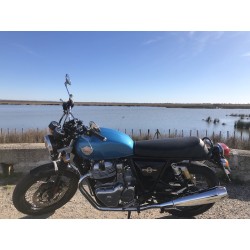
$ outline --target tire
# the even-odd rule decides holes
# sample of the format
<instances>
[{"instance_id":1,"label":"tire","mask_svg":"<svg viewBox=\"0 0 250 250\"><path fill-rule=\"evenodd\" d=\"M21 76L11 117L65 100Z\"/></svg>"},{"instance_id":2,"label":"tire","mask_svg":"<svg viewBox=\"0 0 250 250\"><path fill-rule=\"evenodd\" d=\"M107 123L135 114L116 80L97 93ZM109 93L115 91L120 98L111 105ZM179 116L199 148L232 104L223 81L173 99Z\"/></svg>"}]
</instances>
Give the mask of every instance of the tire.
<instances>
[{"instance_id":1,"label":"tire","mask_svg":"<svg viewBox=\"0 0 250 250\"><path fill-rule=\"evenodd\" d=\"M186 166L188 170L191 175L196 177L196 183L195 187L196 191L206 188L211 188L219 185L219 181L214 171L205 165L197 162L194 163L194 162L189 165L181 164L177 164L179 165ZM208 204L202 205L189 207L177 208L181 210L174 210L166 211L169 213L175 216L180 217L191 217L196 216L205 212L211 208L214 204L215 203L210 203L212 204ZM204 183L206 185L201 187L197 186L197 177L199 177L198 182L198 184L201 183L202 178Z\"/></svg>"},{"instance_id":2,"label":"tire","mask_svg":"<svg viewBox=\"0 0 250 250\"><path fill-rule=\"evenodd\" d=\"M79 178L74 174L70 172L66 171L60 177L60 183L57 188L57 191L53 193L52 197L49 199L51 192L55 189L53 184L58 175L56 174L52 175L48 173L41 176L36 177L29 174L24 177L16 186L14 190L12 198L15 208L19 211L25 214L35 216L41 215L53 212L57 209L61 207L69 201L73 197L77 190L78 186L78 182Z\"/></svg>"}]
</instances>

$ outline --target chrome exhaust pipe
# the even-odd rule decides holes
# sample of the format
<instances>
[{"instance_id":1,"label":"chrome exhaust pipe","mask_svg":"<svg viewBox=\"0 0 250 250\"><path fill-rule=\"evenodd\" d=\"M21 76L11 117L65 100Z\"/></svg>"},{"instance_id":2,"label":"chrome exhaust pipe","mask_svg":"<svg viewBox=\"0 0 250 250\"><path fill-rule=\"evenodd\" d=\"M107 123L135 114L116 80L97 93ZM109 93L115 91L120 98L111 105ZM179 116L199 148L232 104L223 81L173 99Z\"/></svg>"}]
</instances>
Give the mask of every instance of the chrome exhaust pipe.
<instances>
[{"instance_id":1,"label":"chrome exhaust pipe","mask_svg":"<svg viewBox=\"0 0 250 250\"><path fill-rule=\"evenodd\" d=\"M228 194L226 188L221 186L217 186L207 190L203 191L190 195L184 197L178 198L170 202L168 202L161 204L165 209L169 208L170 209L181 207L202 205L214 203L228 196Z\"/></svg>"},{"instance_id":2,"label":"chrome exhaust pipe","mask_svg":"<svg viewBox=\"0 0 250 250\"><path fill-rule=\"evenodd\" d=\"M180 207L186 207L202 205L214 203L228 196L228 194L226 188L221 186L217 186L212 188L195 193L187 196L178 198L167 202L150 205L144 205L137 207L133 206L127 207L104 207L99 205L91 196L85 189L82 184L91 176L91 174L87 174L81 178L78 185L79 189L84 196L90 203L93 207L101 211L139 211L137 210L142 211L150 209L159 208L163 208L166 210L178 209Z\"/></svg>"}]
</instances>

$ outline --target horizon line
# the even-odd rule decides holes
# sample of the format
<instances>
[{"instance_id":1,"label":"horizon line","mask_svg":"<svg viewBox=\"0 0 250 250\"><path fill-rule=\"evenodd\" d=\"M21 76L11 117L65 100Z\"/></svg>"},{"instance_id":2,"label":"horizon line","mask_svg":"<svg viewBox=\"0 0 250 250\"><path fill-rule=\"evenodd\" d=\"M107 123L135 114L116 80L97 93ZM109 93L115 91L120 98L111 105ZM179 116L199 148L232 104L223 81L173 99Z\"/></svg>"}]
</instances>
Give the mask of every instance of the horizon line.
<instances>
[{"instance_id":1,"label":"horizon line","mask_svg":"<svg viewBox=\"0 0 250 250\"><path fill-rule=\"evenodd\" d=\"M250 105L250 101L249 103L240 103L220 102L125 102L107 101L74 101L75 104L86 104L90 103L99 104L141 104L160 104L167 105L171 104L184 105L203 105L201 104L208 105L217 105L215 104L222 105ZM25 102L29 103L33 102L38 103L58 103L58 104L62 103L61 101L45 100L38 100L10 99L0 99L1 105L3 101L3 103L20 102L24 103Z\"/></svg>"}]
</instances>

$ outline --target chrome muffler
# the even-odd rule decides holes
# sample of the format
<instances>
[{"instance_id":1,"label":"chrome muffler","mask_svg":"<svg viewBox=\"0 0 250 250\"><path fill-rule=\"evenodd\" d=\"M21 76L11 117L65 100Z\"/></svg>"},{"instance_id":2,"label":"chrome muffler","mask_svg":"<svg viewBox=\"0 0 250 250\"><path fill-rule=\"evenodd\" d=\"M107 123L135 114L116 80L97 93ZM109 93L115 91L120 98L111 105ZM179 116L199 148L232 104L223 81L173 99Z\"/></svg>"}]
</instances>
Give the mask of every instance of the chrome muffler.
<instances>
[{"instance_id":1,"label":"chrome muffler","mask_svg":"<svg viewBox=\"0 0 250 250\"><path fill-rule=\"evenodd\" d=\"M178 209L180 207L185 207L196 206L214 203L228 196L226 188L222 186L218 186L208 189L183 197L178 198L171 201L149 205L134 206L132 205L128 207L104 207L99 205L91 196L85 189L83 186L84 182L86 184L85 180L87 180L92 174L87 174L81 178L79 182L79 189L84 196L90 203L93 207L101 211L137 211L141 211L151 209L158 208L166 210Z\"/></svg>"},{"instance_id":2,"label":"chrome muffler","mask_svg":"<svg viewBox=\"0 0 250 250\"><path fill-rule=\"evenodd\" d=\"M180 207L204 205L214 203L228 196L228 194L226 188L221 186L217 186L210 189L205 190L194 194L179 198L176 199L172 201L160 204L163 208L168 209L172 209Z\"/></svg>"}]
</instances>

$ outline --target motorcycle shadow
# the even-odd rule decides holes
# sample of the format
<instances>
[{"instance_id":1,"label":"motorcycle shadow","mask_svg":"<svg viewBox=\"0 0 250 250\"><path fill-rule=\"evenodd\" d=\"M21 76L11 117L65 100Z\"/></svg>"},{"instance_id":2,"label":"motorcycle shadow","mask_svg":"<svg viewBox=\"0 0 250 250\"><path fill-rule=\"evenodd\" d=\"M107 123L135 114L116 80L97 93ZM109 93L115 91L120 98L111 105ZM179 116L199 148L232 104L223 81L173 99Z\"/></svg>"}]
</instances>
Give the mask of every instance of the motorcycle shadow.
<instances>
[{"instance_id":1,"label":"motorcycle shadow","mask_svg":"<svg viewBox=\"0 0 250 250\"><path fill-rule=\"evenodd\" d=\"M46 219L53 215L55 213L53 212L51 213L50 213L38 216L33 216L29 215L19 218L22 219Z\"/></svg>"},{"instance_id":2,"label":"motorcycle shadow","mask_svg":"<svg viewBox=\"0 0 250 250\"><path fill-rule=\"evenodd\" d=\"M194 217L179 217L172 215L164 215L164 216L156 218L154 219L197 219Z\"/></svg>"}]
</instances>

